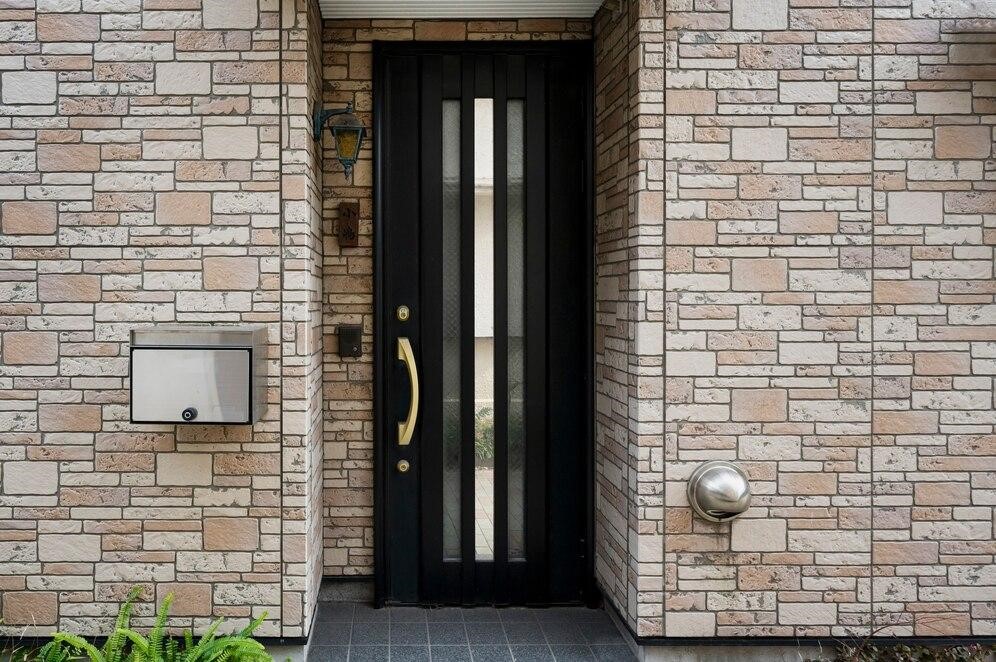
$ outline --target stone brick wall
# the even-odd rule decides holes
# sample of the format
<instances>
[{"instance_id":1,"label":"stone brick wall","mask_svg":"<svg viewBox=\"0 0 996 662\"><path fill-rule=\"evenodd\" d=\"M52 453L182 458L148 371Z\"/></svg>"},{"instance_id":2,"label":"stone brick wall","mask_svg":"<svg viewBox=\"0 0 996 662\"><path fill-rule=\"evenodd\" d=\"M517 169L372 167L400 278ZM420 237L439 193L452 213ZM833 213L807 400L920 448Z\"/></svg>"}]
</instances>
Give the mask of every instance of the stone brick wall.
<instances>
[{"instance_id":1,"label":"stone brick wall","mask_svg":"<svg viewBox=\"0 0 996 662\"><path fill-rule=\"evenodd\" d=\"M317 4L310 0L282 0L282 60L281 95L284 142L281 185L284 270L282 329L283 369L282 393L284 458L283 463L283 635L290 636L306 635L317 603L322 574L322 471L323 459L322 426L322 273L323 229L321 196L322 176L321 144L312 138L312 109L322 96L322 22Z\"/></svg>"},{"instance_id":2,"label":"stone brick wall","mask_svg":"<svg viewBox=\"0 0 996 662\"><path fill-rule=\"evenodd\" d=\"M645 624L659 621L662 584L663 482L663 361L664 299L662 295L664 180L664 0L608 3L597 13L594 24L595 48L596 291L595 374L596 403L595 454L596 467L595 538L595 568L599 584L622 615L632 624L641 623L643 635L657 634Z\"/></svg>"},{"instance_id":3,"label":"stone brick wall","mask_svg":"<svg viewBox=\"0 0 996 662\"><path fill-rule=\"evenodd\" d=\"M873 624L894 635L996 635L996 536L993 529L996 500L996 315L994 265L996 238L996 161L993 154L996 117L996 4L984 1L949 3L917 1L889 4L876 0L874 19L874 117L873 352L871 593Z\"/></svg>"},{"instance_id":4,"label":"stone brick wall","mask_svg":"<svg viewBox=\"0 0 996 662\"><path fill-rule=\"evenodd\" d=\"M305 539L318 540L316 486L321 465L319 384L320 233L317 160L306 129L311 99L318 95L317 14L312 3L271 0L13 0L0 3L0 493L0 634L45 633L57 626L88 634L109 631L119 599L136 583L145 589L136 611L139 622L151 619L154 599L175 591L174 623L201 627L223 615L233 629L266 610L263 635L299 634L309 619L305 595L317 591L317 572L305 568ZM128 331L155 322L264 324L268 328L267 411L256 426L136 426L128 423Z\"/></svg>"},{"instance_id":5,"label":"stone brick wall","mask_svg":"<svg viewBox=\"0 0 996 662\"><path fill-rule=\"evenodd\" d=\"M324 573L330 576L373 574L373 439L372 370L373 291L372 200L373 193L372 144L377 137L369 134L350 178L345 178L329 136L324 136L324 213L325 221L324 284L325 362L324 366L325 436L325 546ZM367 127L372 127L372 41L377 40L439 40L443 41L584 39L590 37L590 20L523 19L519 20L325 20L324 47L324 104L341 106L350 101ZM360 203L360 228L359 247L340 247L334 235L340 202ZM338 357L334 329L341 323L362 324L364 331L364 356L356 360Z\"/></svg>"},{"instance_id":6,"label":"stone brick wall","mask_svg":"<svg viewBox=\"0 0 996 662\"><path fill-rule=\"evenodd\" d=\"M596 330L597 578L611 601L639 635L982 635L996 632L994 547L996 314L993 256L996 222L993 128L996 111L996 7L988 0L735 0L707 3L620 0L596 15ZM568 39L589 37L588 21L322 21L309 0L10 0L0 3L0 604L0 635L67 629L106 633L120 599L134 583L146 588L136 618L149 622L154 598L176 591L175 624L201 627L221 615L234 627L267 610L261 635L306 634L321 576L372 573L372 135L350 180L344 177L327 138L318 146L310 138L310 105L351 102L370 127L373 39ZM127 331L153 322L252 323L268 326L268 410L256 426L134 426L127 422ZM751 475L755 507L731 526L694 519L684 497L685 481L698 462L735 458ZM360 247L340 248L333 233L340 200L361 203ZM335 351L334 326L345 321L364 324L366 358L342 361Z\"/></svg>"},{"instance_id":7,"label":"stone brick wall","mask_svg":"<svg viewBox=\"0 0 996 662\"><path fill-rule=\"evenodd\" d=\"M996 572L993 537L994 376L993 227L996 210L992 153L996 60L996 10L992 2L911 0L808 3L791 0L735 0L703 6L685 2L670 4L666 22L666 133L667 191L664 276L667 316L665 339L665 507L663 619L648 612L633 623L638 632L680 636L748 635L821 636L848 634L946 635L991 634L996 626L992 605ZM752 477L754 507L731 527L694 519L684 497L685 481L698 462L713 458L737 459Z\"/></svg>"}]
</instances>

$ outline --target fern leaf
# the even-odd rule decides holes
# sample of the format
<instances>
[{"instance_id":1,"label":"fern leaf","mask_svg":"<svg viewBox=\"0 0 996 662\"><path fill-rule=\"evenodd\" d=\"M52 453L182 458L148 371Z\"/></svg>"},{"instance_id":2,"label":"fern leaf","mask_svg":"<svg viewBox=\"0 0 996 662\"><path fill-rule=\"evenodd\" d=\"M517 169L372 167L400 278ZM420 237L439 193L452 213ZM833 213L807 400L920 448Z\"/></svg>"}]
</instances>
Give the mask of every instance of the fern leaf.
<instances>
[{"instance_id":1,"label":"fern leaf","mask_svg":"<svg viewBox=\"0 0 996 662\"><path fill-rule=\"evenodd\" d=\"M120 634L122 638L131 641L132 645L132 653L137 655L140 654L144 657L147 657L150 649L150 643L146 638L134 631L122 629L117 631L117 634Z\"/></svg>"},{"instance_id":2,"label":"fern leaf","mask_svg":"<svg viewBox=\"0 0 996 662\"><path fill-rule=\"evenodd\" d=\"M133 604L142 590L140 586L134 586L129 592L124 603L120 607L116 620L114 633L109 637L103 649L106 662L122 662L126 640L121 633L129 630L131 613Z\"/></svg>"},{"instance_id":3,"label":"fern leaf","mask_svg":"<svg viewBox=\"0 0 996 662\"><path fill-rule=\"evenodd\" d=\"M211 624L202 636L196 646L187 652L186 658L186 662L196 662L199 660L203 650L207 648L215 638L215 632L224 620L220 618Z\"/></svg>"},{"instance_id":4,"label":"fern leaf","mask_svg":"<svg viewBox=\"0 0 996 662\"><path fill-rule=\"evenodd\" d=\"M91 662L107 662L102 652L83 638L73 634L60 632L53 635L54 640L60 642L65 642L70 646L87 655Z\"/></svg>"},{"instance_id":5,"label":"fern leaf","mask_svg":"<svg viewBox=\"0 0 996 662\"><path fill-rule=\"evenodd\" d=\"M168 592L160 606L155 623L149 635L149 640L150 648L147 656L154 660L161 660L163 656L163 647L162 647L166 624L171 603L173 599L173 594Z\"/></svg>"},{"instance_id":6,"label":"fern leaf","mask_svg":"<svg viewBox=\"0 0 996 662\"><path fill-rule=\"evenodd\" d=\"M267 617L268 613L264 611L259 617L253 620L235 636L238 638L245 638L250 636L262 623Z\"/></svg>"}]
</instances>

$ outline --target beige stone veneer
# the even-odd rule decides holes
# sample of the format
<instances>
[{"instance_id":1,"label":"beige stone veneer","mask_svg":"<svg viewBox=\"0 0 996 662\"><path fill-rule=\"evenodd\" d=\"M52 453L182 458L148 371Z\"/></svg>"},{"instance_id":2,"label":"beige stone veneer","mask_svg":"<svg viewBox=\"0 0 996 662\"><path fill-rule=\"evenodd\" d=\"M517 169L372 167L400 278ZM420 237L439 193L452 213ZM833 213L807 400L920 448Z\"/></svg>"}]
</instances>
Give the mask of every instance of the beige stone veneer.
<instances>
[{"instance_id":1,"label":"beige stone veneer","mask_svg":"<svg viewBox=\"0 0 996 662\"><path fill-rule=\"evenodd\" d=\"M89 634L108 631L120 600L135 583L145 588L135 614L139 623L151 619L154 599L176 592L175 623L202 626L223 615L233 628L266 611L260 635L301 635L310 622L320 577L321 362L320 305L321 223L317 149L310 138L310 104L320 93L320 21L316 4L300 0L12 0L0 3L0 507L0 635L48 632L55 626ZM267 412L254 427L135 426L128 423L128 330L156 322L247 323L267 325Z\"/></svg>"},{"instance_id":2,"label":"beige stone veneer","mask_svg":"<svg viewBox=\"0 0 996 662\"><path fill-rule=\"evenodd\" d=\"M994 158L996 8L989 0L717 1L618 0L604 6L592 22L555 19L503 21L321 21L315 4L297 0L10 0L0 6L0 619L0 635L68 627L84 632L106 631L118 601L135 582L147 587L137 617L149 621L154 598L177 592L176 623L200 626L223 614L236 626L266 609L262 634L302 635L308 626L320 576L372 573L372 360L339 360L332 331L342 321L372 326L371 137L351 180L345 180L328 144L310 140L310 104L352 102L370 127L373 39L595 39L596 255L596 576L607 597L637 633L646 636L984 635L996 632L994 368ZM136 325L170 322L263 323L269 328L268 411L253 429L128 425L126 333ZM699 462L713 457L740 461L755 486L754 508L732 526L693 519L683 482ZM333 234L339 200L361 202L360 248L340 248Z\"/></svg>"}]
</instances>

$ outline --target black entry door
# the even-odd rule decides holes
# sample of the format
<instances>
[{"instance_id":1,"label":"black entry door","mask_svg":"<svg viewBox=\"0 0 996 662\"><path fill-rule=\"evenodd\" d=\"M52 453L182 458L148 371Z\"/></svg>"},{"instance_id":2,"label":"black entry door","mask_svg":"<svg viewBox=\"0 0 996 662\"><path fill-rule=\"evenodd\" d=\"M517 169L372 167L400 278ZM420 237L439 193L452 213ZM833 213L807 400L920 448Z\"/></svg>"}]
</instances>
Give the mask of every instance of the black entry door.
<instances>
[{"instance_id":1,"label":"black entry door","mask_svg":"<svg viewBox=\"0 0 996 662\"><path fill-rule=\"evenodd\" d=\"M590 572L591 442L591 330L590 44L558 43L538 46L513 44L378 44L375 53L377 309L377 539L378 601L435 604L549 604L581 601Z\"/></svg>"}]
</instances>

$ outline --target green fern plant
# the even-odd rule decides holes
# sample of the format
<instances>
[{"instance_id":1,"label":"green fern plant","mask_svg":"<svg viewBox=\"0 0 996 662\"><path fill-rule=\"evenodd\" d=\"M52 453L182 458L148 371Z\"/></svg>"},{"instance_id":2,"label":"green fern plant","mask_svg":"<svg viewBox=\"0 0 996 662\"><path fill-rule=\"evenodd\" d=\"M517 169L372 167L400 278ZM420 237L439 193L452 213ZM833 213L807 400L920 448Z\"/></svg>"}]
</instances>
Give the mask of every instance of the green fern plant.
<instances>
[{"instance_id":1,"label":"green fern plant","mask_svg":"<svg viewBox=\"0 0 996 662\"><path fill-rule=\"evenodd\" d=\"M181 639L170 637L167 632L167 620L174 595L168 594L158 608L156 618L147 637L130 628L132 606L141 591L140 587L134 587L118 611L114 629L102 648L98 648L82 637L71 633L59 632L53 635L53 639L37 652L37 662L69 662L82 659L91 662L273 662L263 646L251 636L267 616L265 612L236 634L217 636L217 631L224 619L215 620L196 642L191 630L185 630Z\"/></svg>"}]
</instances>

